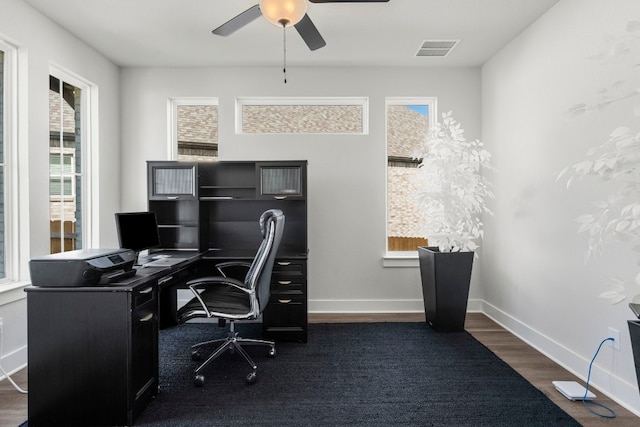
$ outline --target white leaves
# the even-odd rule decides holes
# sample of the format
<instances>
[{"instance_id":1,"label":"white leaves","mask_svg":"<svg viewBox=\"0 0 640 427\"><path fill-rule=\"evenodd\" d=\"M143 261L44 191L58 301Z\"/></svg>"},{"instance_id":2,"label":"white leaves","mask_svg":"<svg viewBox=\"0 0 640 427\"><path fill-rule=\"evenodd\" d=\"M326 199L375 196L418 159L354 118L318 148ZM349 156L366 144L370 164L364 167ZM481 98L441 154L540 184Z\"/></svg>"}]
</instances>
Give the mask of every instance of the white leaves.
<instances>
[{"instance_id":1,"label":"white leaves","mask_svg":"<svg viewBox=\"0 0 640 427\"><path fill-rule=\"evenodd\" d=\"M591 109L586 104L582 103L571 106L568 110L564 113L570 116L576 116L581 115L589 111Z\"/></svg>"},{"instance_id":2,"label":"white leaves","mask_svg":"<svg viewBox=\"0 0 640 427\"><path fill-rule=\"evenodd\" d=\"M622 136L628 135L630 133L630 129L627 127L622 126L617 128L610 134L611 139L612 138L618 138Z\"/></svg>"},{"instance_id":3,"label":"white leaves","mask_svg":"<svg viewBox=\"0 0 640 427\"><path fill-rule=\"evenodd\" d=\"M609 300L611 304L617 304L625 300L626 299L626 295L624 295L617 293L613 291L605 291L598 296L601 298L607 299Z\"/></svg>"},{"instance_id":4,"label":"white leaves","mask_svg":"<svg viewBox=\"0 0 640 427\"><path fill-rule=\"evenodd\" d=\"M633 251L640 252L640 219L640 135L627 126L618 126L611 131L608 137L601 145L590 148L587 152L585 158L563 169L557 176L557 181L566 180L567 188L577 185L577 181L590 179L590 186L595 181L605 184L610 191L605 200L594 201L592 212L576 218L580 232L589 234L587 256L601 252L607 243L612 241L629 242L637 242ZM571 105L564 114L574 117L588 113L597 112L616 104L622 109L631 110L636 117L640 117L640 20L630 20L626 26L626 32L620 35L606 36L604 50L592 58L603 62L604 67L614 63L617 70L626 70L625 74L611 80L607 87L596 89L593 101ZM624 300L630 285L638 292L637 287L640 283L640 273L633 281L625 282L620 279L609 282L607 291L600 295L614 303Z\"/></svg>"},{"instance_id":5,"label":"white leaves","mask_svg":"<svg viewBox=\"0 0 640 427\"><path fill-rule=\"evenodd\" d=\"M616 64L617 69L627 69L632 72L623 75L624 79L616 80L607 87L596 90L595 99L590 103L583 103L574 105L567 109L565 113L568 117L573 118L587 113L600 111L612 105L629 99L638 97L640 93L637 88L638 82L637 68L640 64L638 62L640 55L640 21L632 20L627 23L626 32L616 36L610 35L604 36L604 49L599 53L594 55L590 58L600 61L602 65ZM636 105L633 109L635 114L640 115L640 105Z\"/></svg>"},{"instance_id":6,"label":"white leaves","mask_svg":"<svg viewBox=\"0 0 640 427\"><path fill-rule=\"evenodd\" d=\"M618 277L609 277L606 282L606 284L608 289L597 296L600 298L607 299L612 304L618 304L626 299L626 288L634 285Z\"/></svg>"},{"instance_id":7,"label":"white leaves","mask_svg":"<svg viewBox=\"0 0 640 427\"><path fill-rule=\"evenodd\" d=\"M422 159L418 169L417 177L419 189L415 195L416 204L423 214L421 234L429 238L430 244L440 247L441 251L476 250L479 246L473 241L482 238L482 223L479 219L483 213L491 214L485 205L485 199L493 197L490 184L481 173L483 169L491 169L490 162L491 156L479 140L468 141L464 136L464 131L450 111L442 114L442 120L430 128L422 146L414 154L414 158Z\"/></svg>"}]
</instances>

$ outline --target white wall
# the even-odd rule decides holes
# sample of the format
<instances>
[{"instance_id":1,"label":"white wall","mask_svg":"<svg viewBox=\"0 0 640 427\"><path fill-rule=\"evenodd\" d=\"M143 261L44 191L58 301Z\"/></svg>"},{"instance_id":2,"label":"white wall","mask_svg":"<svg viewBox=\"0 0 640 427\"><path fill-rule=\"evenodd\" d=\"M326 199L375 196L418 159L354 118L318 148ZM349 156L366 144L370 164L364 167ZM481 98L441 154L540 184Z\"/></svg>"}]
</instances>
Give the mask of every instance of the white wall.
<instances>
[{"instance_id":1,"label":"white wall","mask_svg":"<svg viewBox=\"0 0 640 427\"><path fill-rule=\"evenodd\" d=\"M491 204L496 216L486 219L482 279L486 312L586 380L589 363L601 341L608 336L608 326L621 332L621 351L615 351L607 346L600 351L592 376L592 383L640 414L640 402L633 365L627 322L633 316L626 304L612 305L597 296L604 290L603 279L614 274L633 279L638 274L637 257L624 245L609 246L605 254L585 264L584 257L587 246L587 235L578 235L574 217L590 211L590 202L607 195L607 189L587 181L575 185L569 190L555 180L555 174L565 167L583 159L589 148L601 144L615 128L621 125L633 126L638 132L638 118L633 116L633 102L622 102L603 111L572 120L563 114L571 105L595 100L597 90L629 76L630 69L614 63L606 65L589 58L603 50L605 34L620 35L625 31L627 21L640 18L640 3L636 0L563 0L482 67L482 136L492 154L499 172L494 175L496 200Z\"/></svg>"},{"instance_id":2,"label":"white wall","mask_svg":"<svg viewBox=\"0 0 640 427\"><path fill-rule=\"evenodd\" d=\"M122 205L125 210L146 209L145 161L166 159L167 153L167 100L171 97L219 97L219 123L220 156L222 160L308 159L309 287L309 310L339 312L423 311L418 268L383 268L381 262L385 247L385 97L410 96L437 96L439 111L453 110L465 126L468 137L479 137L480 69L457 69L411 70L392 68L330 68L312 69L288 67L288 84L283 83L280 67L267 68L228 68L124 69L122 73ZM342 135L235 135L235 98L243 96L367 96L370 101L370 134L364 136Z\"/></svg>"},{"instance_id":3,"label":"white wall","mask_svg":"<svg viewBox=\"0 0 640 427\"><path fill-rule=\"evenodd\" d=\"M103 247L117 245L113 213L119 209L120 176L119 171L119 70L115 65L20 0L2 0L0 12L0 38L19 47L20 66L19 81L21 139L20 144L23 157L20 166L28 169L23 176L25 192L20 197L28 197L28 212L22 212L20 219L28 224L20 238L29 240L30 253L27 258L45 254L49 252L48 149L49 144L48 119L49 66L53 64L97 85L99 92L98 108L99 120L99 146L97 154L99 171L100 190L92 195L98 198L99 222L97 229L99 236L98 245ZM10 292L0 293L0 316L4 321L3 367L7 370L13 370L26 364L26 302L22 288ZM27 267L28 259L22 259L21 264L25 272L21 279L28 280Z\"/></svg>"}]
</instances>

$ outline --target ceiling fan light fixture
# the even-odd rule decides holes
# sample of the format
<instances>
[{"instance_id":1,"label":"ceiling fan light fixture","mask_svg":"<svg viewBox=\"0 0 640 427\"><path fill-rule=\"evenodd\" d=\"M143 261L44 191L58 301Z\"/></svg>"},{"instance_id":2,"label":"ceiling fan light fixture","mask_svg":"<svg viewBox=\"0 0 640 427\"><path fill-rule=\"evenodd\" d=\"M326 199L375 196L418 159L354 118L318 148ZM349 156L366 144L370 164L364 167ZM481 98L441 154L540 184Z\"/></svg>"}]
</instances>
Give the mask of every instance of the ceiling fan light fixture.
<instances>
[{"instance_id":1,"label":"ceiling fan light fixture","mask_svg":"<svg viewBox=\"0 0 640 427\"><path fill-rule=\"evenodd\" d=\"M268 21L280 27L294 25L298 23L305 15L307 10L307 0L260 0L259 7L262 14Z\"/></svg>"}]
</instances>

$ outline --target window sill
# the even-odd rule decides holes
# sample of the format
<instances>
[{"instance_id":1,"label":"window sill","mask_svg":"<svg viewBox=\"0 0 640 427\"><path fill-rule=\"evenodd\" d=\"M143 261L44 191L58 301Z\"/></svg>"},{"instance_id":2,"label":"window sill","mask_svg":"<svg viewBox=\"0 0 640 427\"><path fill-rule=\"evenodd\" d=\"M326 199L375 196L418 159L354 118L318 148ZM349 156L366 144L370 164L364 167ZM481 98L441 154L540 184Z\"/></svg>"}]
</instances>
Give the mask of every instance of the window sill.
<instances>
[{"instance_id":1,"label":"window sill","mask_svg":"<svg viewBox=\"0 0 640 427\"><path fill-rule=\"evenodd\" d=\"M19 282L10 282L0 283L0 306L4 305L26 298L26 294L23 289L30 285L30 282L21 281Z\"/></svg>"},{"instance_id":2,"label":"window sill","mask_svg":"<svg viewBox=\"0 0 640 427\"><path fill-rule=\"evenodd\" d=\"M383 267L388 268L414 268L419 267L418 256L417 251L408 251L404 252L397 251L399 252L387 252L383 257L382 261Z\"/></svg>"}]
</instances>

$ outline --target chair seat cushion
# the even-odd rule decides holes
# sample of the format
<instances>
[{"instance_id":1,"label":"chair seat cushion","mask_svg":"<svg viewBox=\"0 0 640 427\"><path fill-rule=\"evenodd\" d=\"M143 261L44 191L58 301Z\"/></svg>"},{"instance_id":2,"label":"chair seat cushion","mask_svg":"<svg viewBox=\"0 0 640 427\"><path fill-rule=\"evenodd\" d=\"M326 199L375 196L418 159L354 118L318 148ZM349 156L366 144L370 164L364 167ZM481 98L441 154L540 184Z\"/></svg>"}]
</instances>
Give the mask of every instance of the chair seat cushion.
<instances>
[{"instance_id":1,"label":"chair seat cushion","mask_svg":"<svg viewBox=\"0 0 640 427\"><path fill-rule=\"evenodd\" d=\"M216 317L226 318L225 313L230 318L236 318L244 316L248 316L251 311L250 298L246 292L227 286L221 285L217 285L205 290L200 293L200 296L207 306L209 312ZM178 310L178 321L182 322L195 317L209 317L196 297L194 297L186 304Z\"/></svg>"}]
</instances>

